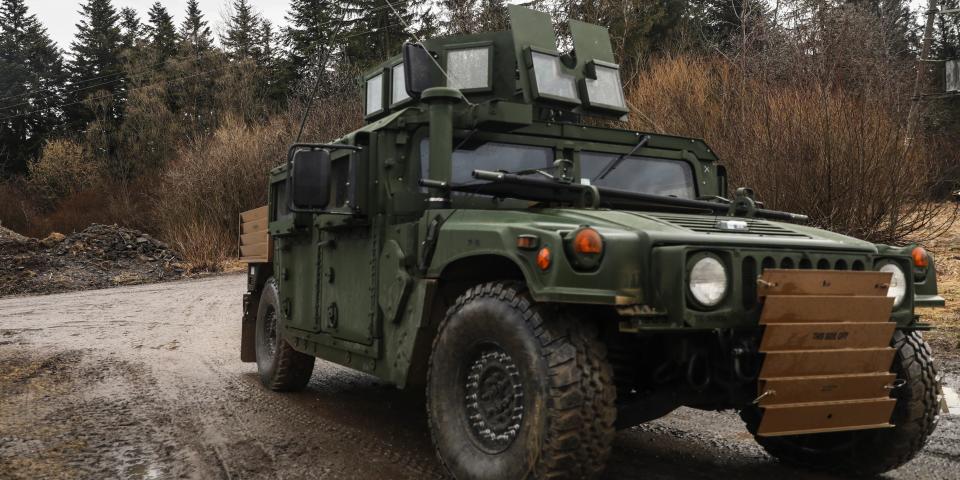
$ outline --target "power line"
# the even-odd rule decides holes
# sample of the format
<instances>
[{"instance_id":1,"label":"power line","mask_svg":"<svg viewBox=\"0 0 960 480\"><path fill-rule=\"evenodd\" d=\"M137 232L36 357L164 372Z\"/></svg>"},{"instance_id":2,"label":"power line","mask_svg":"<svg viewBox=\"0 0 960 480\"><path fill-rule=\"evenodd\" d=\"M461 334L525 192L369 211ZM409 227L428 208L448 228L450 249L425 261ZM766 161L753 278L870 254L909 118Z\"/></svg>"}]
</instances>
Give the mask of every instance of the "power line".
<instances>
[{"instance_id":1,"label":"power line","mask_svg":"<svg viewBox=\"0 0 960 480\"><path fill-rule=\"evenodd\" d=\"M98 88L132 80L134 78L139 77L148 73L154 73L149 67L129 74L124 77L122 77L109 81L80 88L65 91L61 93L52 93L32 100L26 101L16 104L5 106L0 106L0 110L7 110L15 108L19 106L30 105L32 101L40 101L59 96L66 97L87 90L93 90ZM36 93L44 90L40 90L33 92ZM174 59L168 59L165 63Z\"/></svg>"},{"instance_id":2,"label":"power line","mask_svg":"<svg viewBox=\"0 0 960 480\"><path fill-rule=\"evenodd\" d=\"M239 63L229 63L221 67L190 75L166 79L136 87L127 90L128 93L159 85L188 79L227 69L234 66L243 66ZM60 104L37 109L20 114L0 118L0 122L4 122L10 120L49 110L58 109L83 103L89 101L96 101L111 98L113 94L94 97L74 102ZM399 26L399 24L388 24L381 27L377 30L372 30L356 33L342 37L345 39L373 33L381 33L381 30L393 26Z\"/></svg>"},{"instance_id":3,"label":"power line","mask_svg":"<svg viewBox=\"0 0 960 480\"><path fill-rule=\"evenodd\" d=\"M130 77L134 77L143 75L169 63L180 59L180 57L173 57L166 60L148 66L133 72L121 72L94 77L78 81L70 87L76 87L96 80L114 77L118 77L111 80L94 85L86 86L69 90L60 94L48 94L36 100L42 100L60 95L66 96L82 91L95 89L99 87L126 81ZM42 93L48 91L48 89L39 89L4 97L0 97L0 102L20 97L30 96L37 93ZM314 28L319 28L337 23L346 23L349 21L345 17L340 19L328 21L314 26ZM30 104L29 100L18 104L6 106L0 106L0 110L7 110L20 106ZM393 7L388 4L366 10L367 14ZM350 38L369 33L378 33L374 31L368 31L342 37L343 38ZM399 24L389 24L380 28L386 28L392 26L399 26Z\"/></svg>"},{"instance_id":4,"label":"power line","mask_svg":"<svg viewBox=\"0 0 960 480\"><path fill-rule=\"evenodd\" d=\"M231 63L218 68L209 70L195 74L167 79L128 89L127 92L132 92L163 84L180 81L205 75L232 67L242 65ZM115 95L112 94L97 97L93 97L74 102L60 104L42 108L16 115L0 118L0 122L3 122L21 117L48 110L58 109L83 103L90 101L97 101L107 99Z\"/></svg>"}]
</instances>

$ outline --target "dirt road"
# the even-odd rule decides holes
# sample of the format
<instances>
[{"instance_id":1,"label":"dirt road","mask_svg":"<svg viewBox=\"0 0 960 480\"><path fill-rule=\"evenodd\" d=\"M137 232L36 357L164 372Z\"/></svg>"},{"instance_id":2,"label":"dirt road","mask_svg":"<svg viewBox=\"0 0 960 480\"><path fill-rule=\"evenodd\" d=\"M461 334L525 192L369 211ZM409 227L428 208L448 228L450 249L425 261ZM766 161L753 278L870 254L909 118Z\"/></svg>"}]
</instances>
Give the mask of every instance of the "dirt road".
<instances>
[{"instance_id":1,"label":"dirt road","mask_svg":"<svg viewBox=\"0 0 960 480\"><path fill-rule=\"evenodd\" d=\"M0 299L0 478L220 478L441 479L444 473L433 455L420 401L366 376L320 361L307 392L279 395L260 388L254 365L238 362L240 301L245 279L237 274L198 280L36 297ZM790 470L770 459L755 445L733 413L706 413L683 409L662 420L619 433L607 478L674 478L799 479L828 477ZM960 469L960 420L945 417L921 456L888 478L956 478ZM944 365L949 385L957 388L957 365Z\"/></svg>"}]
</instances>

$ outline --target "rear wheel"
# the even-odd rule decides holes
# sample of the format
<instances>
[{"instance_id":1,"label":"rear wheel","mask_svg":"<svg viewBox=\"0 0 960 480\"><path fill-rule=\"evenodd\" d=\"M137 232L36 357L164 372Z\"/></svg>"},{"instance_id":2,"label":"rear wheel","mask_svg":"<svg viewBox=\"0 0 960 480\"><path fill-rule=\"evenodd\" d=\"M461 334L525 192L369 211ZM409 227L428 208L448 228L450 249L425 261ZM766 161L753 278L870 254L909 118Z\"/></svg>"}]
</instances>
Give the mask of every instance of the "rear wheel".
<instances>
[{"instance_id":1,"label":"rear wheel","mask_svg":"<svg viewBox=\"0 0 960 480\"><path fill-rule=\"evenodd\" d=\"M427 395L430 429L440 459L454 477L459 479L594 478L603 471L614 437L615 390L604 347L591 328L551 307L533 303L519 284L490 283L469 289L447 313L435 340L429 366Z\"/></svg>"},{"instance_id":2,"label":"rear wheel","mask_svg":"<svg viewBox=\"0 0 960 480\"><path fill-rule=\"evenodd\" d=\"M910 461L921 449L936 426L938 415L938 395L937 376L930 349L919 333L896 331L892 346L897 350L893 367L900 385L892 391L892 397L897 400L891 420L895 428L777 437L755 437L758 443L771 455L784 462L804 467L856 475L874 475L894 469ZM751 408L740 412L751 432L755 432L760 420L760 409Z\"/></svg>"},{"instance_id":3,"label":"rear wheel","mask_svg":"<svg viewBox=\"0 0 960 480\"><path fill-rule=\"evenodd\" d=\"M273 391L291 391L303 389L310 380L314 364L314 357L295 351L283 337L280 330L280 302L275 280L270 278L264 287L259 304L256 323L256 361L262 384Z\"/></svg>"}]
</instances>

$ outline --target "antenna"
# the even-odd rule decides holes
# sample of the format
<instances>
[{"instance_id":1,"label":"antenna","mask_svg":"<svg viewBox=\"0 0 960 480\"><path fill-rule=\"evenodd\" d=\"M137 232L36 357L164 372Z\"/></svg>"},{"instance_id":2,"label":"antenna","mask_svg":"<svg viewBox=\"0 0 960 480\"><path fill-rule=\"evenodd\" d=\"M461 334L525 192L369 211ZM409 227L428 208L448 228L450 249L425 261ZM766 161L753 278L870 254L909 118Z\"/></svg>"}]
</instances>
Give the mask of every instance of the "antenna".
<instances>
[{"instance_id":1,"label":"antenna","mask_svg":"<svg viewBox=\"0 0 960 480\"><path fill-rule=\"evenodd\" d=\"M404 25L407 30L407 33L414 37L416 43L426 51L431 60L441 72L447 80L448 82L453 83L456 88L460 89L459 85L457 85L455 80L451 79L447 72L433 56L424 44L421 38L416 33L411 26L399 13L390 0L384 0L394 14ZM471 103L468 100L467 103Z\"/></svg>"},{"instance_id":2,"label":"antenna","mask_svg":"<svg viewBox=\"0 0 960 480\"><path fill-rule=\"evenodd\" d=\"M341 15L339 27L330 41L329 46L325 51L318 49L317 56L317 74L315 83L308 99L306 108L303 115L295 143L299 143L304 132L306 123L310 113L315 98L318 92L325 69L326 64L338 38L343 29L346 15L346 10ZM325 52L321 61L321 51Z\"/></svg>"}]
</instances>

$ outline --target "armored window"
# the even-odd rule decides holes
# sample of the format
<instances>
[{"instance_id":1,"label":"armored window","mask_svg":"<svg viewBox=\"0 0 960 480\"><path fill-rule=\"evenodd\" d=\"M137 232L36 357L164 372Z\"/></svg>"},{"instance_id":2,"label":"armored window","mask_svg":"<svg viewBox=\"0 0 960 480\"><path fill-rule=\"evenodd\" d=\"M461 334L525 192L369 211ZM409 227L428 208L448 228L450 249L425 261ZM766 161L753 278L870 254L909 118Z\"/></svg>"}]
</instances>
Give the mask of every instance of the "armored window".
<instances>
[{"instance_id":1,"label":"armored window","mask_svg":"<svg viewBox=\"0 0 960 480\"><path fill-rule=\"evenodd\" d=\"M490 46L449 50L447 54L448 87L464 90L485 89L490 88Z\"/></svg>"},{"instance_id":2,"label":"armored window","mask_svg":"<svg viewBox=\"0 0 960 480\"><path fill-rule=\"evenodd\" d=\"M603 62L593 61L589 65L593 78L585 78L586 101L590 107L611 109L621 111L626 111L626 105L620 75L619 66Z\"/></svg>"},{"instance_id":3,"label":"armored window","mask_svg":"<svg viewBox=\"0 0 960 480\"><path fill-rule=\"evenodd\" d=\"M465 183L473 181L472 172L476 170L501 171L515 172L516 171L545 168L552 165L554 155L552 148L544 147L487 142L474 149L460 149L453 152L451 183ZM423 178L429 178L429 142L426 137L421 143L421 165Z\"/></svg>"},{"instance_id":4,"label":"armored window","mask_svg":"<svg viewBox=\"0 0 960 480\"><path fill-rule=\"evenodd\" d=\"M620 154L591 152L582 152L580 156L582 178L590 181L595 185L642 193L690 199L696 198L695 180L691 165L685 161L632 156L622 160L602 179L595 178L606 168L618 159Z\"/></svg>"},{"instance_id":5,"label":"armored window","mask_svg":"<svg viewBox=\"0 0 960 480\"><path fill-rule=\"evenodd\" d=\"M391 106L396 105L410 98L407 92L405 80L405 68L402 62L391 68L391 79L392 83L391 98Z\"/></svg>"},{"instance_id":6,"label":"armored window","mask_svg":"<svg viewBox=\"0 0 960 480\"><path fill-rule=\"evenodd\" d=\"M552 54L535 51L531 51L535 86L539 97L545 97L572 103L580 103L577 93L575 76L564 70L559 56Z\"/></svg>"},{"instance_id":7,"label":"armored window","mask_svg":"<svg viewBox=\"0 0 960 480\"><path fill-rule=\"evenodd\" d=\"M379 73L367 79L366 84L366 100L365 113L368 116L384 111L383 98L384 89L383 91L383 73Z\"/></svg>"}]
</instances>

